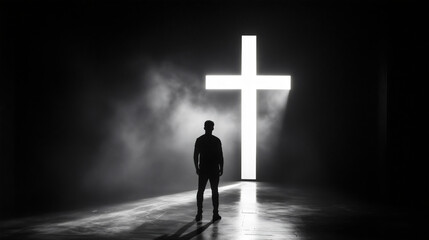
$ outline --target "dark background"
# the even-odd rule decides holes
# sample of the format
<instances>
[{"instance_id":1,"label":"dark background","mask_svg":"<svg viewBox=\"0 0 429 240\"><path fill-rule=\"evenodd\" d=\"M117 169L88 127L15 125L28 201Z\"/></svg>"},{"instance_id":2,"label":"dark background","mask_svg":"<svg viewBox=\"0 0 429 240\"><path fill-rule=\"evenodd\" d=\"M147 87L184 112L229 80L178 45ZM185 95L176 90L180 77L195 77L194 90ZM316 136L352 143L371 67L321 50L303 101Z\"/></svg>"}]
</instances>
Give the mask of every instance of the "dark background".
<instances>
[{"instance_id":1,"label":"dark background","mask_svg":"<svg viewBox=\"0 0 429 240\"><path fill-rule=\"evenodd\" d=\"M3 1L0 5L0 105L0 169L1 217L6 217L77 208L193 189L194 182L188 179L181 184L169 186L171 181L179 182L184 173L172 171L156 177L155 183L143 182L140 191L120 184L113 188L85 188L80 180L96 162L114 115L113 103L130 101L141 93L137 90L146 82L139 77L158 63L167 62L196 76L203 82L206 74L240 74L241 34L254 34L258 36L258 74L291 74L293 88L290 92L280 134L282 140L273 145L269 156L258 156L258 179L295 186L308 186L334 189L362 200L399 205L427 205L429 185L427 162L427 123L425 97L428 72L428 31L427 20L428 4L415 1L308 1ZM224 180L240 180L238 168L229 173ZM157 163L152 170L167 169L173 166ZM193 173L191 148L188 168ZM228 97L229 101L239 101L238 97Z\"/></svg>"}]
</instances>

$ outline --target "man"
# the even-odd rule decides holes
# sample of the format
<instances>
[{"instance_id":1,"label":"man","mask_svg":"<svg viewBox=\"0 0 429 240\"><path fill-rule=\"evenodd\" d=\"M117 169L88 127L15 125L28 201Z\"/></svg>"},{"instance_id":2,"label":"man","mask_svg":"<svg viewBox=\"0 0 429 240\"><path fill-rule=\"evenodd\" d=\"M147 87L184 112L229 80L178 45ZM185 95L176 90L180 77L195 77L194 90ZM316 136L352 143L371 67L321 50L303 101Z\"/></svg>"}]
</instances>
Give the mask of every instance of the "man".
<instances>
[{"instance_id":1,"label":"man","mask_svg":"<svg viewBox=\"0 0 429 240\"><path fill-rule=\"evenodd\" d=\"M218 186L220 177L223 173L223 166L224 162L222 148L220 139L211 134L214 128L214 121L207 120L204 125L205 134L196 139L194 151L194 163L197 175L199 176L198 182L197 205L198 210L195 219L197 222L202 220L203 195L208 180L209 180L212 192L213 214L212 222L222 219L218 212L219 200Z\"/></svg>"}]
</instances>

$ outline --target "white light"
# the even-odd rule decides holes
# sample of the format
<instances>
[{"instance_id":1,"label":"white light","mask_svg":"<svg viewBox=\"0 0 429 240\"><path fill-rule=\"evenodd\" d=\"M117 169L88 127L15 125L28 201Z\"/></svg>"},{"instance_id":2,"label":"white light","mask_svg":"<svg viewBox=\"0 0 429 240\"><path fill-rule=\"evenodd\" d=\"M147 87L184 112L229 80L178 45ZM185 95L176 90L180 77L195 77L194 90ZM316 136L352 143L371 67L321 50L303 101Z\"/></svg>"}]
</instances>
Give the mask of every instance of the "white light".
<instances>
[{"instance_id":1,"label":"white light","mask_svg":"<svg viewBox=\"0 0 429 240\"><path fill-rule=\"evenodd\" d=\"M206 89L238 89L242 90L241 95L242 102L241 127L241 178L245 180L256 180L256 170L257 116L257 89L268 90L289 90L291 87L291 80L290 76L271 76L257 75L256 36L242 36L242 55L241 59L242 67L242 75L206 75Z\"/></svg>"},{"instance_id":2,"label":"white light","mask_svg":"<svg viewBox=\"0 0 429 240\"><path fill-rule=\"evenodd\" d=\"M242 36L242 60L241 58L242 64L242 75L245 76L250 76L248 77L256 76L257 67L256 42L256 36Z\"/></svg>"}]
</instances>

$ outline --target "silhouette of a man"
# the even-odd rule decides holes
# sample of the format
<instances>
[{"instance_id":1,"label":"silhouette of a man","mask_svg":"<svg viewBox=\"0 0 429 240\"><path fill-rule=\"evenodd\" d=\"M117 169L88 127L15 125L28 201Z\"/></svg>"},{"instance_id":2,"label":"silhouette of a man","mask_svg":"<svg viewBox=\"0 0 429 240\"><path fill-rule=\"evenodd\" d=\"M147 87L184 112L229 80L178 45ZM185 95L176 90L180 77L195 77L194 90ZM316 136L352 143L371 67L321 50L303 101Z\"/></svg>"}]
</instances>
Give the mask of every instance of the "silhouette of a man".
<instances>
[{"instance_id":1,"label":"silhouette of a man","mask_svg":"<svg viewBox=\"0 0 429 240\"><path fill-rule=\"evenodd\" d=\"M197 204L198 211L195 220L200 222L202 218L203 196L207 181L210 181L212 193L213 215L212 222L222 219L218 212L219 202L218 186L220 177L223 173L223 168L224 162L221 142L220 139L211 134L214 128L214 121L207 120L204 124L205 134L196 139L194 151L194 162L197 175L199 176L198 181Z\"/></svg>"}]
</instances>

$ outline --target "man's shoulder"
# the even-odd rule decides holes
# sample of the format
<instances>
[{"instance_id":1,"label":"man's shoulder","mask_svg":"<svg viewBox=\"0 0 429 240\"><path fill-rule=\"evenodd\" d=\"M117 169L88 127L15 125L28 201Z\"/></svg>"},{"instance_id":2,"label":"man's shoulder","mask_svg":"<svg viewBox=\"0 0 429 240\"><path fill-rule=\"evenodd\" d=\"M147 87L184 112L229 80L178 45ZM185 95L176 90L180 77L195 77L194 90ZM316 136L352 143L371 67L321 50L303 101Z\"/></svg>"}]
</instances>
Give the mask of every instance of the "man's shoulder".
<instances>
[{"instance_id":1,"label":"man's shoulder","mask_svg":"<svg viewBox=\"0 0 429 240\"><path fill-rule=\"evenodd\" d=\"M220 141L218 142L222 141L217 137L213 135L208 135L204 134L202 135L196 139L196 141L200 141L204 139L214 139L216 141Z\"/></svg>"},{"instance_id":2,"label":"man's shoulder","mask_svg":"<svg viewBox=\"0 0 429 240\"><path fill-rule=\"evenodd\" d=\"M206 135L202 135L197 138L195 143L197 144L201 144L201 142L204 142L205 136Z\"/></svg>"},{"instance_id":3,"label":"man's shoulder","mask_svg":"<svg viewBox=\"0 0 429 240\"><path fill-rule=\"evenodd\" d=\"M202 139L206 136L204 134L200 136L196 139L197 141Z\"/></svg>"},{"instance_id":4,"label":"man's shoulder","mask_svg":"<svg viewBox=\"0 0 429 240\"><path fill-rule=\"evenodd\" d=\"M212 139L219 144L221 144L221 140L217 137L213 135L212 134Z\"/></svg>"},{"instance_id":5,"label":"man's shoulder","mask_svg":"<svg viewBox=\"0 0 429 240\"><path fill-rule=\"evenodd\" d=\"M218 136L213 135L212 136L213 138L219 141L221 140L217 137Z\"/></svg>"}]
</instances>

